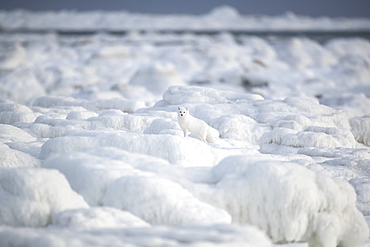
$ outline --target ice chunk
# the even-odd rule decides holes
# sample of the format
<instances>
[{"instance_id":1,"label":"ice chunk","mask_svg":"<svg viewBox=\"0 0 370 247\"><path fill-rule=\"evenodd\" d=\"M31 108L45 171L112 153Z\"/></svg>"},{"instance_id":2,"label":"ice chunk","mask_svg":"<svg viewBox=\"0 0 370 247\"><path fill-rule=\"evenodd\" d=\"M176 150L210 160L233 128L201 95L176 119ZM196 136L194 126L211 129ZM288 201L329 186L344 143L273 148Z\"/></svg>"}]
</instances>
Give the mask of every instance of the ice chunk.
<instances>
[{"instance_id":1,"label":"ice chunk","mask_svg":"<svg viewBox=\"0 0 370 247\"><path fill-rule=\"evenodd\" d=\"M181 164L185 166L211 166L218 162L220 157L217 153L223 150L215 149L205 143L193 138L186 138L170 135L150 135L133 133L129 133L113 131L82 131L71 133L67 136L59 137L49 140L41 147L40 158L43 159L50 157L56 154L85 150L90 148L103 147L116 147L131 152L145 154L165 159L174 164Z\"/></svg>"},{"instance_id":2,"label":"ice chunk","mask_svg":"<svg viewBox=\"0 0 370 247\"><path fill-rule=\"evenodd\" d=\"M11 125L4 124L0 124L0 143L13 142L29 142L36 141L36 138L32 136L23 130L19 128L15 127Z\"/></svg>"},{"instance_id":3,"label":"ice chunk","mask_svg":"<svg viewBox=\"0 0 370 247\"><path fill-rule=\"evenodd\" d=\"M342 180L330 178L313 172L301 166L288 162L281 162L269 160L262 160L245 156L227 157L212 170L218 191L208 200L225 209L233 216L233 221L243 223L249 223L257 226L268 234L275 243L308 241L313 246L343 246L348 247L359 246L368 238L369 231L363 216L356 207L356 195L352 186Z\"/></svg>"},{"instance_id":4,"label":"ice chunk","mask_svg":"<svg viewBox=\"0 0 370 247\"><path fill-rule=\"evenodd\" d=\"M267 129L260 126L259 127L257 122L251 118L244 115L238 115L225 115L219 118L214 122L213 126L219 131L222 138L229 138L231 139L245 141L252 144L257 144L257 142L260 138L263 133Z\"/></svg>"},{"instance_id":5,"label":"ice chunk","mask_svg":"<svg viewBox=\"0 0 370 247\"><path fill-rule=\"evenodd\" d=\"M98 115L94 112L90 111L73 111L69 112L66 118L66 119L71 120L78 120L87 119L91 117L95 117Z\"/></svg>"},{"instance_id":6,"label":"ice chunk","mask_svg":"<svg viewBox=\"0 0 370 247\"><path fill-rule=\"evenodd\" d=\"M40 161L36 158L28 154L21 151L15 150L4 144L0 143L0 154L1 152L0 161L0 167L37 167L40 165Z\"/></svg>"},{"instance_id":7,"label":"ice chunk","mask_svg":"<svg viewBox=\"0 0 370 247\"><path fill-rule=\"evenodd\" d=\"M76 193L72 190L64 176L60 172L53 170L26 168L0 168L0 225L38 227L42 227L51 223L51 216L56 213L69 209L78 208L87 208L88 206L81 196Z\"/></svg>"},{"instance_id":8,"label":"ice chunk","mask_svg":"<svg viewBox=\"0 0 370 247\"><path fill-rule=\"evenodd\" d=\"M195 224L212 224L231 223L231 216L223 210L216 208L197 199L188 191L178 184L166 179L154 176L125 176L115 181L108 186L106 195L103 199L105 205L119 208L128 211L152 224L178 225Z\"/></svg>"},{"instance_id":9,"label":"ice chunk","mask_svg":"<svg viewBox=\"0 0 370 247\"><path fill-rule=\"evenodd\" d=\"M79 153L73 153L66 155L60 155L54 158L46 160L43 165L43 167L57 169L65 175L73 189L83 196L86 201L92 206L97 206L102 205L102 198L106 191L107 186L112 182L122 176L136 173L140 173L140 171L136 171L129 163L119 160L114 160L89 154ZM114 149L106 148L102 150L108 153L111 149L110 155L114 155ZM100 152L95 149L96 154Z\"/></svg>"},{"instance_id":10,"label":"ice chunk","mask_svg":"<svg viewBox=\"0 0 370 247\"><path fill-rule=\"evenodd\" d=\"M260 139L259 144L261 145L274 143L275 144L300 148L301 147L324 147L328 148L345 147L356 148L357 144L352 134L349 129L342 129L331 127L324 127L310 126L304 130L297 132L293 130L285 128L274 128L272 131L264 133Z\"/></svg>"},{"instance_id":11,"label":"ice chunk","mask_svg":"<svg viewBox=\"0 0 370 247\"><path fill-rule=\"evenodd\" d=\"M181 130L177 122L173 121L172 121L169 119L158 118L151 123L149 127L147 127L144 131L145 134L169 134L181 136L183 135Z\"/></svg>"},{"instance_id":12,"label":"ice chunk","mask_svg":"<svg viewBox=\"0 0 370 247\"><path fill-rule=\"evenodd\" d=\"M20 104L8 103L0 103L0 123L5 124L13 124L17 122L33 122L36 118L36 116L31 109L25 106Z\"/></svg>"}]
</instances>

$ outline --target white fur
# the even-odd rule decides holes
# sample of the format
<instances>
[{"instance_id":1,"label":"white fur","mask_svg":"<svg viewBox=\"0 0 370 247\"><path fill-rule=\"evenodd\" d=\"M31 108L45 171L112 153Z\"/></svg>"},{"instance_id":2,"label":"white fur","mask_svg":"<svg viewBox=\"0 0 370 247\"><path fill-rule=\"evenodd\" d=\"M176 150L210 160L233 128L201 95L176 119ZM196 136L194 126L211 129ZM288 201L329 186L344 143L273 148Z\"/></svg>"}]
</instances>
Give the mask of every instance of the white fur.
<instances>
[{"instance_id":1,"label":"white fur","mask_svg":"<svg viewBox=\"0 0 370 247\"><path fill-rule=\"evenodd\" d=\"M185 137L190 133L191 133L195 134L197 138L205 142L214 143L217 139L219 136L219 132L215 129L209 126L207 123L200 119L194 117L190 115L188 107L178 107L178 122L184 133L184 137Z\"/></svg>"}]
</instances>

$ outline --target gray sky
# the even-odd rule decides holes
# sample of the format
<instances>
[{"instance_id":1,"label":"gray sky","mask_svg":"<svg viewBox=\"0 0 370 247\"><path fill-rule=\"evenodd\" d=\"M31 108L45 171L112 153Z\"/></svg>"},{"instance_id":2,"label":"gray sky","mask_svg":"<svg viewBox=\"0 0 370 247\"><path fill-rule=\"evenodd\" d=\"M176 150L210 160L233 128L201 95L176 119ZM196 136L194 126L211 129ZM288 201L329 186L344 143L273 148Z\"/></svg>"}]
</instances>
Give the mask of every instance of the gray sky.
<instances>
[{"instance_id":1,"label":"gray sky","mask_svg":"<svg viewBox=\"0 0 370 247\"><path fill-rule=\"evenodd\" d=\"M224 5L229 5L234 7L241 13L245 15L253 14L278 15L290 11L302 15L316 16L347 17L370 17L370 0L227 0L134 0L61 0L57 1L53 0L2 0L0 3L0 9L5 10L20 9L18 8L33 10L61 10L65 9L72 10L126 10L132 12L164 14L201 14L209 12L209 10L217 6Z\"/></svg>"}]
</instances>

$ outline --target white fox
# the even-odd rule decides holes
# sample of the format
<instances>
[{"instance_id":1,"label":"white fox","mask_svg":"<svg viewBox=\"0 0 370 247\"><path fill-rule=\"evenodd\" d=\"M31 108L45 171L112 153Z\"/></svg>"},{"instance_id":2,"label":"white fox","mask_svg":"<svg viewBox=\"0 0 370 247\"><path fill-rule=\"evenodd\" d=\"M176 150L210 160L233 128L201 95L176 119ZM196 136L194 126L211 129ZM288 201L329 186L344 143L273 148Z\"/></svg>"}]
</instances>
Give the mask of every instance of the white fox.
<instances>
[{"instance_id":1,"label":"white fox","mask_svg":"<svg viewBox=\"0 0 370 247\"><path fill-rule=\"evenodd\" d=\"M190 133L191 133L195 134L197 138L205 142L212 143L213 143L217 140L219 136L219 132L215 129L208 125L207 123L200 119L194 117L190 115L188 107L178 107L178 122L184 133L184 137L185 137Z\"/></svg>"}]
</instances>

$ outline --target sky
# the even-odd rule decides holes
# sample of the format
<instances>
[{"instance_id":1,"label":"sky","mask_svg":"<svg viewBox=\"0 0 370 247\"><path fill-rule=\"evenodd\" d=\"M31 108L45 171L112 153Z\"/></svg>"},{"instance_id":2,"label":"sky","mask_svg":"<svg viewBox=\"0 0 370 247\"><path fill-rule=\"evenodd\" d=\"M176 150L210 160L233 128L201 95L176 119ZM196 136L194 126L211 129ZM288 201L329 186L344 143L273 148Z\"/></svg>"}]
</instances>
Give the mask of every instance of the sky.
<instances>
[{"instance_id":1,"label":"sky","mask_svg":"<svg viewBox=\"0 0 370 247\"><path fill-rule=\"evenodd\" d=\"M370 0L227 0L132 0L33 0L2 0L0 3L0 10L26 9L35 11L54 10L77 10L81 11L94 10L126 10L130 12L142 13L165 14L203 14L208 12L213 8L222 5L227 5L235 7L242 15L256 15L260 14L267 15L279 15L289 11L299 15L316 16L345 17L370 17Z\"/></svg>"}]
</instances>

